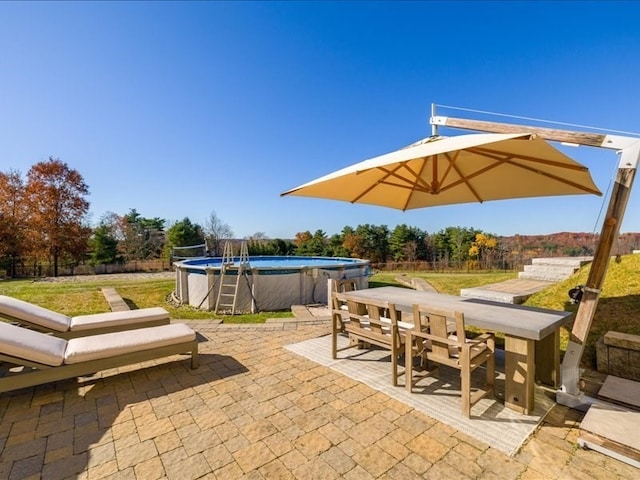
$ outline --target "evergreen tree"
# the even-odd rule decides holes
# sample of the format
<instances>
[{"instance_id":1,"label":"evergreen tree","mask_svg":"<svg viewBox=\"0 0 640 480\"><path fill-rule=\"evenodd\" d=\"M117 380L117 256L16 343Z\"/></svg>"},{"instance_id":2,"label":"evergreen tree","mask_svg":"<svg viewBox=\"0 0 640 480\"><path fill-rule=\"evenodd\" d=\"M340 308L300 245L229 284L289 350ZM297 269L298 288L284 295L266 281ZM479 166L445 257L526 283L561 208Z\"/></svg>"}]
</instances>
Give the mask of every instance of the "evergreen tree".
<instances>
[{"instance_id":1,"label":"evergreen tree","mask_svg":"<svg viewBox=\"0 0 640 480\"><path fill-rule=\"evenodd\" d=\"M89 262L92 265L112 264L118 262L118 241L112 234L108 225L104 224L100 224L94 231L92 236L89 241L89 246L91 250Z\"/></svg>"}]
</instances>

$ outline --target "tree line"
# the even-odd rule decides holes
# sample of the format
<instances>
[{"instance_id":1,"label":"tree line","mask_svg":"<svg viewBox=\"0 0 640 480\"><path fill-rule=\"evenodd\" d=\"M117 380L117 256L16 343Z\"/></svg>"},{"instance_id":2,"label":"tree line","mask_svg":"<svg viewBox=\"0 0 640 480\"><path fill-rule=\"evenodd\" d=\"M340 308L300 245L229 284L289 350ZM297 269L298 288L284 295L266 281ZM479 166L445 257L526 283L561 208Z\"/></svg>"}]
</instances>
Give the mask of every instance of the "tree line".
<instances>
[{"instance_id":1,"label":"tree line","mask_svg":"<svg viewBox=\"0 0 640 480\"><path fill-rule=\"evenodd\" d=\"M223 238L230 238L234 235L230 227L212 212L204 227L194 224L187 218L168 226L166 220L158 217L150 218L144 217L134 208L121 215L109 212L102 216L95 227L89 224L89 188L79 172L57 158L50 157L47 161L38 162L30 168L25 177L17 171L0 172L0 268L9 276L26 275L39 276L45 271L43 267L51 267L51 274L57 277L60 266L71 267L83 264L99 265L168 258L172 247L209 241L215 247L212 253L217 254L218 247Z\"/></svg>"},{"instance_id":2,"label":"tree line","mask_svg":"<svg viewBox=\"0 0 640 480\"><path fill-rule=\"evenodd\" d=\"M59 266L71 267L83 264L104 265L159 259L171 259L174 247L205 245L190 253L196 255L221 256L224 243L231 240L238 255L240 240L234 238L232 228L212 212L202 226L186 217L169 225L164 218L146 218L134 208L123 214L109 212L102 216L96 226L90 226L88 219L89 203L87 198L89 190L80 173L58 159L51 157L32 166L24 177L17 171L0 172L0 266L9 276L26 275L38 276L43 274L43 267L51 267L53 276L58 276ZM519 269L530 257L593 255L598 235L581 233L561 233L550 235L500 237L474 228L450 226L432 234L417 227L401 224L392 229L385 225L364 224L356 227L345 226L340 233L329 235L322 230L298 232L293 239L271 239L261 231L245 238L250 255L289 255L367 258L376 266L411 265L429 269ZM640 245L640 234L622 234L618 242L619 253L629 253Z\"/></svg>"}]
</instances>

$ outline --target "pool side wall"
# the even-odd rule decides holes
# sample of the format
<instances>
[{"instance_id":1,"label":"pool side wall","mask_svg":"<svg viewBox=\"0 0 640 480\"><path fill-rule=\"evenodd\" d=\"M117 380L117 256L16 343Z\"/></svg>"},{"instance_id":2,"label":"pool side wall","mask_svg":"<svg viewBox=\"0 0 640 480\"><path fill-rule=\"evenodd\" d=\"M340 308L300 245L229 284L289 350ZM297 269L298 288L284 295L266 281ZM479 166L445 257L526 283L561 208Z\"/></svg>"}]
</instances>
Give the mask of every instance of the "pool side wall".
<instances>
[{"instance_id":1,"label":"pool side wall","mask_svg":"<svg viewBox=\"0 0 640 480\"><path fill-rule=\"evenodd\" d=\"M290 309L292 305L328 304L327 283L329 279L359 278L359 288L368 288L369 261L361 260L352 264L341 264L335 267L311 267L276 269L250 269L240 276L237 292L235 313L255 313L261 311L276 311ZM215 309L220 283L220 268L212 267L195 267L179 263L175 263L176 269L176 294L183 304L210 311ZM229 268L224 277L224 284L236 283L238 279L236 268ZM220 301L229 304L231 300ZM226 288L225 293L231 290Z\"/></svg>"}]
</instances>

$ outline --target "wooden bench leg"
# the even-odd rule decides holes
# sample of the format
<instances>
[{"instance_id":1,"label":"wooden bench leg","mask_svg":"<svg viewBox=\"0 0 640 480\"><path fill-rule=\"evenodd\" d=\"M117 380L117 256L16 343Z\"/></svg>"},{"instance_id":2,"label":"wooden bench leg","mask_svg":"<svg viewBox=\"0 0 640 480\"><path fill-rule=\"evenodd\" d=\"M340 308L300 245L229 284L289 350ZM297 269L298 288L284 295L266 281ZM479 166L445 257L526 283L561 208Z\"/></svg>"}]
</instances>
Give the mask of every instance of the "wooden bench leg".
<instances>
[{"instance_id":1,"label":"wooden bench leg","mask_svg":"<svg viewBox=\"0 0 640 480\"><path fill-rule=\"evenodd\" d=\"M338 331L337 320L334 313L332 317L332 358L335 359L337 358L337 339Z\"/></svg>"},{"instance_id":2,"label":"wooden bench leg","mask_svg":"<svg viewBox=\"0 0 640 480\"><path fill-rule=\"evenodd\" d=\"M413 338L410 331L406 332L405 349L405 385L408 392L412 393L413 379L413 365L412 348Z\"/></svg>"}]
</instances>

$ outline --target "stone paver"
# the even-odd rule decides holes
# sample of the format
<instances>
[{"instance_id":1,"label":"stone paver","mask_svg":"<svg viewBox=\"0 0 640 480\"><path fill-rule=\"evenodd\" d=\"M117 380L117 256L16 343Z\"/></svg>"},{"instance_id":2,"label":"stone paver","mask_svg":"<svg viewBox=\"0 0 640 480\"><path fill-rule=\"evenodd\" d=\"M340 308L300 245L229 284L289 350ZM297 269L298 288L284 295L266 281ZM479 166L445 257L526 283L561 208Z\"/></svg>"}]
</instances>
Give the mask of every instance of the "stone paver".
<instances>
[{"instance_id":1,"label":"stone paver","mask_svg":"<svg viewBox=\"0 0 640 480\"><path fill-rule=\"evenodd\" d=\"M532 437L513 458L368 387L287 351L283 345L330 333L327 320L311 320L304 322L272 322L262 325L233 327L205 321L189 322L207 340L200 343L200 368L191 371L188 359L174 357L101 373L81 383L67 381L0 395L0 477L15 479L30 478L233 479L310 478L371 479L452 478L467 479L566 479L575 478L632 479L640 477L639 470L599 453L577 448L576 443L582 413L557 405Z\"/></svg>"}]
</instances>

